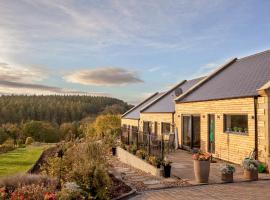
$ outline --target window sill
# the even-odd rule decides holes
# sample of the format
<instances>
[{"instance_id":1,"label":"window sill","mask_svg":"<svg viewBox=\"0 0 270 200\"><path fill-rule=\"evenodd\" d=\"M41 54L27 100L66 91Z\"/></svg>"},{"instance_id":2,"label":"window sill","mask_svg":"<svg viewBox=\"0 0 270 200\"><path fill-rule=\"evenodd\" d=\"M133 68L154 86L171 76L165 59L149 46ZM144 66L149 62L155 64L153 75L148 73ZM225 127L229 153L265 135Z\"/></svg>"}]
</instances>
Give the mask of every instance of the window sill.
<instances>
[{"instance_id":1,"label":"window sill","mask_svg":"<svg viewBox=\"0 0 270 200\"><path fill-rule=\"evenodd\" d=\"M248 134L248 132L241 132L229 131L225 131L226 134L231 134L238 135L242 135L247 136Z\"/></svg>"}]
</instances>

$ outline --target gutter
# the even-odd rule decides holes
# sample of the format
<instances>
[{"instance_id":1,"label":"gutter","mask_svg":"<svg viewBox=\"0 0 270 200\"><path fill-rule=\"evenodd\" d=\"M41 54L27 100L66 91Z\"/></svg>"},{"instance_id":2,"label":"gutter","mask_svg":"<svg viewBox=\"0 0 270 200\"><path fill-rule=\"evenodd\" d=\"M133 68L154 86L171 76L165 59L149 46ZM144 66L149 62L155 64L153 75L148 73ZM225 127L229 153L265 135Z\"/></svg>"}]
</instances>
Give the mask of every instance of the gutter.
<instances>
[{"instance_id":1,"label":"gutter","mask_svg":"<svg viewBox=\"0 0 270 200\"><path fill-rule=\"evenodd\" d=\"M258 158L258 123L257 112L258 96L254 96L254 115L255 127L254 146L255 159L257 160Z\"/></svg>"}]
</instances>

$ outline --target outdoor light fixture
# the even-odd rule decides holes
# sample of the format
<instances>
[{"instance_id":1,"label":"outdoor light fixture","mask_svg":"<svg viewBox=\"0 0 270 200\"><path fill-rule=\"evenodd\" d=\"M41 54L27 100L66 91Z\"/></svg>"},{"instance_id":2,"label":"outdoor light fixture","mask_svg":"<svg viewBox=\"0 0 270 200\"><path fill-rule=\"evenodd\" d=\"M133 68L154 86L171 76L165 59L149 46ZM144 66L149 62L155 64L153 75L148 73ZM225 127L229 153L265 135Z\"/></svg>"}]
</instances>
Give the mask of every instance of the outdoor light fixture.
<instances>
[{"instance_id":1,"label":"outdoor light fixture","mask_svg":"<svg viewBox=\"0 0 270 200\"><path fill-rule=\"evenodd\" d=\"M217 118L220 119L220 115L217 115Z\"/></svg>"},{"instance_id":2,"label":"outdoor light fixture","mask_svg":"<svg viewBox=\"0 0 270 200\"><path fill-rule=\"evenodd\" d=\"M255 119L255 117L253 116L251 116L251 119Z\"/></svg>"}]
</instances>

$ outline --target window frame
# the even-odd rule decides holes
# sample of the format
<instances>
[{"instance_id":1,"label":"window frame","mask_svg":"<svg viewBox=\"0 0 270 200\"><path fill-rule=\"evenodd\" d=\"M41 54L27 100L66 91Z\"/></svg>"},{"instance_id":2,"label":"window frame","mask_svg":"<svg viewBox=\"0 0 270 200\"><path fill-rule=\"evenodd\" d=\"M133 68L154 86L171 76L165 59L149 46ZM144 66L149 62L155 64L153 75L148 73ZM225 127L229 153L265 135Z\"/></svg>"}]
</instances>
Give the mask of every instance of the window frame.
<instances>
[{"instance_id":1,"label":"window frame","mask_svg":"<svg viewBox=\"0 0 270 200\"><path fill-rule=\"evenodd\" d=\"M249 115L246 113L225 113L227 114L223 114L223 132L229 134L247 135L249 134ZM232 130L228 131L227 128L227 116L245 116L246 118L246 129L247 129L246 131L242 131L242 132Z\"/></svg>"},{"instance_id":2,"label":"window frame","mask_svg":"<svg viewBox=\"0 0 270 200\"><path fill-rule=\"evenodd\" d=\"M161 134L170 134L171 132L171 123L167 122L161 122ZM163 126L166 125L164 124L169 125L169 132L163 132L164 128L163 130Z\"/></svg>"}]
</instances>

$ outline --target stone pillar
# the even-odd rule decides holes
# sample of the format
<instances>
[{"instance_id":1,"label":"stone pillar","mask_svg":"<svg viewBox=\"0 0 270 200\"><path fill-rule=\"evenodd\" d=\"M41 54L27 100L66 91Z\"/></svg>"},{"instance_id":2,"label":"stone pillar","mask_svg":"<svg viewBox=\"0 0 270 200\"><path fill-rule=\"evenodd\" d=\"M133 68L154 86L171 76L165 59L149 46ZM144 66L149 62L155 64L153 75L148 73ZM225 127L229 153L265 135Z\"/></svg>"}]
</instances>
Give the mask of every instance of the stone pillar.
<instances>
[{"instance_id":1,"label":"stone pillar","mask_svg":"<svg viewBox=\"0 0 270 200\"><path fill-rule=\"evenodd\" d=\"M266 154L266 163L268 158L268 163L270 160L269 161L270 157L270 81L267 83L262 87L258 90L259 95L264 99L263 101L263 105L260 105L258 106L264 109L265 116L264 119L264 130L265 134ZM258 120L258 125L260 122L258 118Z\"/></svg>"}]
</instances>

